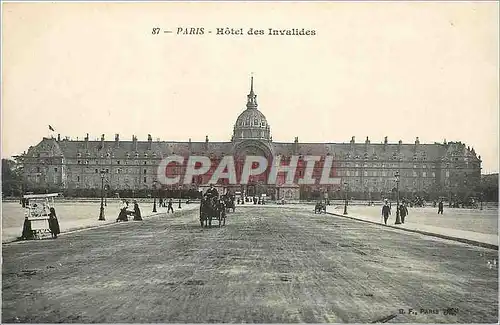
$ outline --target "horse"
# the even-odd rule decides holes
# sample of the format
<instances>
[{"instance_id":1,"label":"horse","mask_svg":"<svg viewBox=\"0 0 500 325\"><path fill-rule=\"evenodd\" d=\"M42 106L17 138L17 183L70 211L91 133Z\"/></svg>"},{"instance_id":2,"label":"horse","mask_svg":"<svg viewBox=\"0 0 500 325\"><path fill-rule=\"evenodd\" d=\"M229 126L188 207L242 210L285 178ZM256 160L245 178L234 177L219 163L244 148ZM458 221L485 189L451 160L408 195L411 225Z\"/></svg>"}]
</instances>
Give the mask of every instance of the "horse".
<instances>
[{"instance_id":1,"label":"horse","mask_svg":"<svg viewBox=\"0 0 500 325\"><path fill-rule=\"evenodd\" d=\"M221 222L220 203L218 197L203 197L200 204L200 223L201 227L205 226L206 227L211 227L212 219L217 219L219 222L219 227L221 226Z\"/></svg>"}]
</instances>

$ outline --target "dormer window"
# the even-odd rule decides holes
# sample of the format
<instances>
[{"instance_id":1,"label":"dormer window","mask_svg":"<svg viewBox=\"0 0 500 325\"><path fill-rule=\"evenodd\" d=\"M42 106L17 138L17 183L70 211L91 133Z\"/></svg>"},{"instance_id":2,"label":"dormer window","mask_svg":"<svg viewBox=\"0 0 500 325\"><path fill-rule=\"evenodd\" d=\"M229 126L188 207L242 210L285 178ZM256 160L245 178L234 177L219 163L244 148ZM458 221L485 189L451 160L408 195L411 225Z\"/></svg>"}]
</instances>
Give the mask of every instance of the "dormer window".
<instances>
[{"instance_id":1,"label":"dormer window","mask_svg":"<svg viewBox=\"0 0 500 325\"><path fill-rule=\"evenodd\" d=\"M135 157L138 158L139 156L138 152L137 154L136 152Z\"/></svg>"},{"instance_id":2,"label":"dormer window","mask_svg":"<svg viewBox=\"0 0 500 325\"><path fill-rule=\"evenodd\" d=\"M106 156L108 158L111 156L110 153L107 153Z\"/></svg>"},{"instance_id":3,"label":"dormer window","mask_svg":"<svg viewBox=\"0 0 500 325\"><path fill-rule=\"evenodd\" d=\"M81 157L81 153L79 153L78 152L77 157Z\"/></svg>"},{"instance_id":4,"label":"dormer window","mask_svg":"<svg viewBox=\"0 0 500 325\"><path fill-rule=\"evenodd\" d=\"M147 158L148 156L147 152L146 154L145 152L144 157Z\"/></svg>"}]
</instances>

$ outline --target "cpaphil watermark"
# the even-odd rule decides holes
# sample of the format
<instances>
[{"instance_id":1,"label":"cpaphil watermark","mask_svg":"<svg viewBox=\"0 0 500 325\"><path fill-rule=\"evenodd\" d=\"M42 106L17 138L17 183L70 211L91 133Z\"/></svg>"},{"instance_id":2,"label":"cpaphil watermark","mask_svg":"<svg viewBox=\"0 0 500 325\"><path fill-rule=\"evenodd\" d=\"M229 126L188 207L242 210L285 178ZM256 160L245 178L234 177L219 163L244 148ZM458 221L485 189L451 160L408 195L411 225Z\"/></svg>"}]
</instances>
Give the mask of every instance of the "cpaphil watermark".
<instances>
[{"instance_id":1,"label":"cpaphil watermark","mask_svg":"<svg viewBox=\"0 0 500 325\"><path fill-rule=\"evenodd\" d=\"M233 156L224 156L215 163L206 156L190 156L186 158L177 154L163 159L158 166L157 179L162 185L175 185L196 183L201 185L206 184L216 184L222 180L229 185L247 184L256 177L262 180L264 176L266 185L290 184L309 185L339 185L342 179L336 175L332 156L292 156L284 160L279 156L274 157L270 160L262 156L246 156L244 161L235 161Z\"/></svg>"}]
</instances>

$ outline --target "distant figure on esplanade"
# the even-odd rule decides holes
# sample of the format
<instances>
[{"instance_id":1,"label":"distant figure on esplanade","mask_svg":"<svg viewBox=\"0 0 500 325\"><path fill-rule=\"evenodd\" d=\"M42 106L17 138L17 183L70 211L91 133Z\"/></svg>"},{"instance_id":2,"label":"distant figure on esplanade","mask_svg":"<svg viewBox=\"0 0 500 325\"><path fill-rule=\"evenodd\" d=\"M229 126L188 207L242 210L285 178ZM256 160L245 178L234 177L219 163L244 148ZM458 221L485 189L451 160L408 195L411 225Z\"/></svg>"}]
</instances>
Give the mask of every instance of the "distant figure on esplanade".
<instances>
[{"instance_id":1,"label":"distant figure on esplanade","mask_svg":"<svg viewBox=\"0 0 500 325\"><path fill-rule=\"evenodd\" d=\"M389 217L391 214L391 209L387 201L388 200L386 200L382 209L382 215L384 219L384 223L387 224L387 221Z\"/></svg>"}]
</instances>

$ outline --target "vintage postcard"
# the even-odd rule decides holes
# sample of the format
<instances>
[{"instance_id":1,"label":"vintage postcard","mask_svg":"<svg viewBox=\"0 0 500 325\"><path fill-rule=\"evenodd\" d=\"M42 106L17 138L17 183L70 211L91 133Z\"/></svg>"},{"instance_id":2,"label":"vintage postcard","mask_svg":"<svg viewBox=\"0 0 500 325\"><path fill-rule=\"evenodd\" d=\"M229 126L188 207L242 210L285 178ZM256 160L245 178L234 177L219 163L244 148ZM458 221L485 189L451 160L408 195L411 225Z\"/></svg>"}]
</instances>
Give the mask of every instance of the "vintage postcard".
<instances>
[{"instance_id":1,"label":"vintage postcard","mask_svg":"<svg viewBox=\"0 0 500 325\"><path fill-rule=\"evenodd\" d=\"M402 2L2 2L2 323L498 323L498 254L499 2Z\"/></svg>"}]
</instances>

